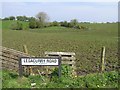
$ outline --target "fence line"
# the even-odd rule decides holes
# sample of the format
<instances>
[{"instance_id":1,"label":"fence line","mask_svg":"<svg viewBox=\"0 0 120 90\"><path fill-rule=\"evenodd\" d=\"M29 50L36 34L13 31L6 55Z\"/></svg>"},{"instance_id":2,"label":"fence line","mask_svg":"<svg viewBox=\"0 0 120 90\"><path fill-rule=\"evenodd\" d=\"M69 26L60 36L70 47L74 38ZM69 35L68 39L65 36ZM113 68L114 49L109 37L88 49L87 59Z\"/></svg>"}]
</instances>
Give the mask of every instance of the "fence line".
<instances>
[{"instance_id":1,"label":"fence line","mask_svg":"<svg viewBox=\"0 0 120 90\"><path fill-rule=\"evenodd\" d=\"M32 56L25 53L12 49L4 47L1 47L0 45L0 47L2 51L1 50L2 54L0 54L0 59L2 63L2 69L12 70L13 71L18 72L19 70L19 58L22 57L30 57Z\"/></svg>"},{"instance_id":2,"label":"fence line","mask_svg":"<svg viewBox=\"0 0 120 90\"><path fill-rule=\"evenodd\" d=\"M0 62L2 62L2 69L5 69L17 72L19 72L19 58L22 57L35 57L35 56L27 54L28 53L25 53L12 49L4 47L1 47L0 45L0 48L3 50L1 51L0 52L1 53L3 54L0 54ZM67 53L64 53L64 55L61 54L62 58L62 64L66 64L69 65L73 67L75 66L74 62L75 58L74 55L76 54L69 53L67 58L67 55L66 57ZM54 70L52 69L47 69L49 71L46 71L46 69L48 67L44 66L33 66L31 67L32 71L32 74L41 74L39 73L46 75L44 74L49 74ZM25 68L23 70L25 71L23 71L26 75L26 73L29 74L30 74L29 71L29 66L24 66L23 68ZM47 56L46 53L45 55ZM55 65L54 67L56 67Z\"/></svg>"}]
</instances>

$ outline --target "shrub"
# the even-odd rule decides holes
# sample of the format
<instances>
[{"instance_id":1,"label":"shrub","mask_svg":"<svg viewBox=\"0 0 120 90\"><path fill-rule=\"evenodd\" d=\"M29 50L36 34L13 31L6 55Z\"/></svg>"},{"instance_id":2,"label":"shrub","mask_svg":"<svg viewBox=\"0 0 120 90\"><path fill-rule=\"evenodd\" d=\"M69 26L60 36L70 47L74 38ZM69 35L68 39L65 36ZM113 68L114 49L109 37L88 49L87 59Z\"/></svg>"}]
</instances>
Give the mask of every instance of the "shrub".
<instances>
[{"instance_id":1,"label":"shrub","mask_svg":"<svg viewBox=\"0 0 120 90\"><path fill-rule=\"evenodd\" d=\"M77 30L78 29L81 29L79 25L76 25Z\"/></svg>"},{"instance_id":2,"label":"shrub","mask_svg":"<svg viewBox=\"0 0 120 90\"><path fill-rule=\"evenodd\" d=\"M23 28L23 27L22 23L18 22L15 22L11 24L11 29L14 30L22 30Z\"/></svg>"},{"instance_id":3,"label":"shrub","mask_svg":"<svg viewBox=\"0 0 120 90\"><path fill-rule=\"evenodd\" d=\"M68 23L68 27L72 28L74 25L72 23Z\"/></svg>"},{"instance_id":4,"label":"shrub","mask_svg":"<svg viewBox=\"0 0 120 90\"><path fill-rule=\"evenodd\" d=\"M68 27L68 22L66 21L62 22L60 22L60 25L66 27Z\"/></svg>"},{"instance_id":5,"label":"shrub","mask_svg":"<svg viewBox=\"0 0 120 90\"><path fill-rule=\"evenodd\" d=\"M33 29L37 27L36 21L30 21L29 26L29 28Z\"/></svg>"},{"instance_id":6,"label":"shrub","mask_svg":"<svg viewBox=\"0 0 120 90\"><path fill-rule=\"evenodd\" d=\"M33 20L29 22L29 28L33 29L36 28L41 28L48 27L50 25L48 23L44 23L36 20Z\"/></svg>"},{"instance_id":7,"label":"shrub","mask_svg":"<svg viewBox=\"0 0 120 90\"><path fill-rule=\"evenodd\" d=\"M41 28L45 27L45 24L42 22L36 21L36 28Z\"/></svg>"},{"instance_id":8,"label":"shrub","mask_svg":"<svg viewBox=\"0 0 120 90\"><path fill-rule=\"evenodd\" d=\"M2 20L10 20L8 19L10 18L6 17Z\"/></svg>"},{"instance_id":9,"label":"shrub","mask_svg":"<svg viewBox=\"0 0 120 90\"><path fill-rule=\"evenodd\" d=\"M52 26L59 26L59 23L56 21L55 20L52 24Z\"/></svg>"},{"instance_id":10,"label":"shrub","mask_svg":"<svg viewBox=\"0 0 120 90\"><path fill-rule=\"evenodd\" d=\"M14 16L10 16L9 19L11 20L15 20L15 17Z\"/></svg>"}]
</instances>

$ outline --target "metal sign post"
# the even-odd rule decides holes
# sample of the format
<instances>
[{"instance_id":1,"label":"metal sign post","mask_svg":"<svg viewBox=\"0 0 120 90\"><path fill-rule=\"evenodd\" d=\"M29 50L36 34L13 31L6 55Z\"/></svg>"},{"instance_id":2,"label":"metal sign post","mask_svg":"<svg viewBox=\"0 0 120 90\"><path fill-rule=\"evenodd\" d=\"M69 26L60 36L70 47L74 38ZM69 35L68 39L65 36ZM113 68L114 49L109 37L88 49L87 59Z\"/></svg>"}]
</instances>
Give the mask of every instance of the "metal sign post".
<instances>
[{"instance_id":1,"label":"metal sign post","mask_svg":"<svg viewBox=\"0 0 120 90\"><path fill-rule=\"evenodd\" d=\"M59 57L59 62L58 73L59 79L61 76L61 57Z\"/></svg>"},{"instance_id":2,"label":"metal sign post","mask_svg":"<svg viewBox=\"0 0 120 90\"><path fill-rule=\"evenodd\" d=\"M22 68L21 59L19 59L19 76L22 77L23 73L22 75L23 69Z\"/></svg>"}]
</instances>

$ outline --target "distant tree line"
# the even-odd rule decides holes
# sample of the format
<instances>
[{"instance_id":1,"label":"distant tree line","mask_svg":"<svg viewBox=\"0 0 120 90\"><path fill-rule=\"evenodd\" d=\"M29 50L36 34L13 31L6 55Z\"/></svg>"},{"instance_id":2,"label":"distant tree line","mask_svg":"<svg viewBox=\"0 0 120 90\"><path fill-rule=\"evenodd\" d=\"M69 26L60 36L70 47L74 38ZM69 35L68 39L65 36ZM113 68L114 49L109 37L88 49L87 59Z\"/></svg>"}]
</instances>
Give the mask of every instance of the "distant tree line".
<instances>
[{"instance_id":1,"label":"distant tree line","mask_svg":"<svg viewBox=\"0 0 120 90\"><path fill-rule=\"evenodd\" d=\"M76 19L72 19L69 23L68 21L56 22L58 21L49 22L49 15L48 17L47 13L43 12L39 12L36 16L37 17L31 17L23 16L19 16L13 17L15 16L6 17L3 19L1 20L13 20L18 21L11 24L11 29L16 30L22 30L23 28L23 26L21 22L17 22L20 21L30 22L29 23L29 28L33 29L38 28L42 28L55 26L59 26L71 28L80 29L86 29L89 27L80 26L78 20ZM88 23L87 21L86 23Z\"/></svg>"},{"instance_id":2,"label":"distant tree line","mask_svg":"<svg viewBox=\"0 0 120 90\"><path fill-rule=\"evenodd\" d=\"M28 21L28 22L35 19L34 17L21 16L15 16L17 17L13 16L9 16L11 17L6 17L1 20L15 20L24 21Z\"/></svg>"}]
</instances>

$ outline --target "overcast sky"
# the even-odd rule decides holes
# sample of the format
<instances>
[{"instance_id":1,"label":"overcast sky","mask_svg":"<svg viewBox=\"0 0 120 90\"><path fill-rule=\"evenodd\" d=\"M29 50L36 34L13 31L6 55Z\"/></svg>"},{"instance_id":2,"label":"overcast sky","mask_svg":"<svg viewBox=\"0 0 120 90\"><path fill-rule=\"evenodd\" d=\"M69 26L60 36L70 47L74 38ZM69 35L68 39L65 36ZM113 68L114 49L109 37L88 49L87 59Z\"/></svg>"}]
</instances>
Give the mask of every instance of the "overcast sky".
<instances>
[{"instance_id":1,"label":"overcast sky","mask_svg":"<svg viewBox=\"0 0 120 90\"><path fill-rule=\"evenodd\" d=\"M68 21L75 18L79 20L79 21L83 21L98 22L109 22L118 21L118 2L5 2L3 3L2 1L2 17L13 16L25 15L28 16L34 16L39 12L45 12L49 15L50 19L50 21L62 21L66 20Z\"/></svg>"}]
</instances>

